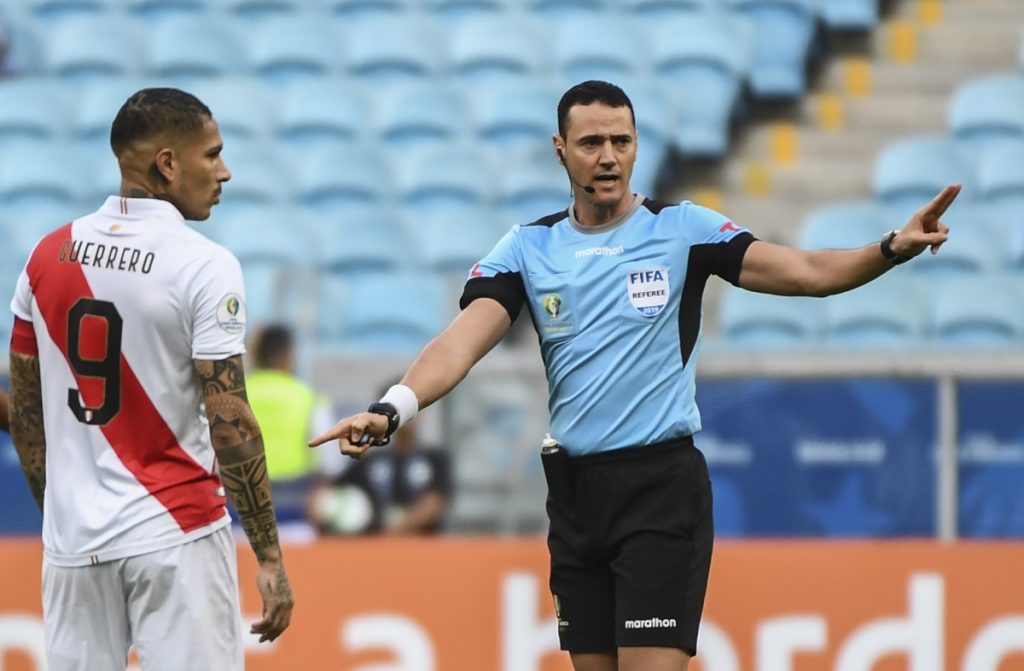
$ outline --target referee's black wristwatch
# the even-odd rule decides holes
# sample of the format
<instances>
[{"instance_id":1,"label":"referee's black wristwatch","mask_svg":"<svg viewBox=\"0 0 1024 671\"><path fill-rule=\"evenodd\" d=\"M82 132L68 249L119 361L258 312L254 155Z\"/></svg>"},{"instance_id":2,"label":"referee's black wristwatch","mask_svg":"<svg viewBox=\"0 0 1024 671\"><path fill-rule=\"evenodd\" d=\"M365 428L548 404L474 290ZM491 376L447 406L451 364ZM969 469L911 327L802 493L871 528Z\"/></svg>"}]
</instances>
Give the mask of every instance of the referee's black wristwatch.
<instances>
[{"instance_id":1,"label":"referee's black wristwatch","mask_svg":"<svg viewBox=\"0 0 1024 671\"><path fill-rule=\"evenodd\" d=\"M909 261L913 257L908 257L900 255L893 251L891 245L893 240L899 232L898 230L891 230L882 237L880 246L882 255L894 265L898 265Z\"/></svg>"},{"instance_id":2,"label":"referee's black wristwatch","mask_svg":"<svg viewBox=\"0 0 1024 671\"><path fill-rule=\"evenodd\" d=\"M398 426L399 420L397 408L392 403L376 402L369 405L367 412L385 416L388 420L388 424L387 431L384 438L375 444L383 446L390 443L391 437Z\"/></svg>"}]
</instances>

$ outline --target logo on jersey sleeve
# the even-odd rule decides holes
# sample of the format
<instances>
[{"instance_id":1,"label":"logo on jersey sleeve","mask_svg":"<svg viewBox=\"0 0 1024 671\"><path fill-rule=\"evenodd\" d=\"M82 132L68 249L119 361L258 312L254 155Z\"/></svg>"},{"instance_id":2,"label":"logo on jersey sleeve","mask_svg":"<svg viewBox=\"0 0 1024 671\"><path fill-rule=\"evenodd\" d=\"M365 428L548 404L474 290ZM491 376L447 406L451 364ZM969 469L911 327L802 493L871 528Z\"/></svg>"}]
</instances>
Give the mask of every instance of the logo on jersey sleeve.
<instances>
[{"instance_id":1,"label":"logo on jersey sleeve","mask_svg":"<svg viewBox=\"0 0 1024 671\"><path fill-rule=\"evenodd\" d=\"M234 334L240 333L244 331L246 323L246 309L241 297L236 294L226 294L217 307L217 320L222 329L229 333Z\"/></svg>"},{"instance_id":2,"label":"logo on jersey sleeve","mask_svg":"<svg viewBox=\"0 0 1024 671\"><path fill-rule=\"evenodd\" d=\"M628 271L626 275L628 296L631 304L640 314L646 317L653 317L659 314L668 303L669 293L668 268L664 267L656 267L654 268Z\"/></svg>"}]
</instances>

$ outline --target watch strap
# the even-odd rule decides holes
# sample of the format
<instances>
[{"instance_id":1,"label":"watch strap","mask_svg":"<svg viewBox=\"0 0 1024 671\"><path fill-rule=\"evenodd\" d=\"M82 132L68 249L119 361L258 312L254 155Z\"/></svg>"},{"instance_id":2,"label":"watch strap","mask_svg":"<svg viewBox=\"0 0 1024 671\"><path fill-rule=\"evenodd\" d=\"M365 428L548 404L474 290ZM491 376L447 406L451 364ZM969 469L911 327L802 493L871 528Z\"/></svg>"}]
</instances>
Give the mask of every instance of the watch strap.
<instances>
[{"instance_id":1,"label":"watch strap","mask_svg":"<svg viewBox=\"0 0 1024 671\"><path fill-rule=\"evenodd\" d=\"M909 261L911 257L902 256L892 250L891 244L899 231L895 230L891 230L883 236L880 243L881 254L894 265L898 265Z\"/></svg>"}]
</instances>

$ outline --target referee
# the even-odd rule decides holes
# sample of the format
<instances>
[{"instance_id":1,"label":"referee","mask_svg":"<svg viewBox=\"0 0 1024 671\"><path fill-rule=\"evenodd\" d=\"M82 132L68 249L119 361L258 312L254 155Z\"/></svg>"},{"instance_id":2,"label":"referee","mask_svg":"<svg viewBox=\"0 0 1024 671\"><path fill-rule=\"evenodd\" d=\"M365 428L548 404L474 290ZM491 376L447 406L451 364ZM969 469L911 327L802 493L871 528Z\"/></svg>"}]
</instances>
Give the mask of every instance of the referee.
<instances>
[{"instance_id":1,"label":"referee","mask_svg":"<svg viewBox=\"0 0 1024 671\"><path fill-rule=\"evenodd\" d=\"M543 458L549 486L551 577L562 648L570 653L575 671L684 671L694 653L712 553L712 498L706 463L691 437L701 429L694 384L704 284L712 274L751 291L788 295L827 296L861 286L930 247L934 254L948 237L948 228L937 219L959 194L959 185L949 186L899 230L859 249L803 251L764 242L717 212L690 203L664 204L631 192L630 179L638 148L632 103L619 87L605 82L588 81L570 88L559 101L554 153L565 169L575 199L568 209L511 229L471 271L461 299L462 313L420 353L402 380L365 412L345 419L310 445L338 438L342 453L358 458L371 444L380 444L419 411L448 393L505 334L525 304L538 333L549 386L550 434Z\"/></svg>"}]
</instances>

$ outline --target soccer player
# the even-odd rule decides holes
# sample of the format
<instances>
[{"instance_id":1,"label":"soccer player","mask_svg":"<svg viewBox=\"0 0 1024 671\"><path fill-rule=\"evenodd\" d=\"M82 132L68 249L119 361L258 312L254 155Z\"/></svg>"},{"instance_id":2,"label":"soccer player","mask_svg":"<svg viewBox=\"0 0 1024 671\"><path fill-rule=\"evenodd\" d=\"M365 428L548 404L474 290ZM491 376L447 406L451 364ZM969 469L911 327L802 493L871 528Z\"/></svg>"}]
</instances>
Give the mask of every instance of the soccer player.
<instances>
[{"instance_id":1,"label":"soccer player","mask_svg":"<svg viewBox=\"0 0 1024 671\"><path fill-rule=\"evenodd\" d=\"M462 313L422 351L403 378L365 412L342 420L312 445L338 438L342 453L356 458L452 389L507 331L525 304L539 336L549 384L550 440L542 453L548 485L550 584L555 600L561 647L569 652L576 671L683 671L694 654L710 565L713 536L710 488L706 463L691 437L702 428L693 395L704 283L712 273L749 290L776 294L826 296L858 287L929 248L936 252L949 233L938 219L960 191L950 185L900 229L861 249L802 251L762 241L717 212L686 202L675 205L652 201L630 190L630 178L638 147L632 103L619 87L591 80L568 89L558 105L554 152L567 172L574 198L568 209L513 228L470 272L461 301Z\"/></svg>"},{"instance_id":2,"label":"soccer player","mask_svg":"<svg viewBox=\"0 0 1024 671\"><path fill-rule=\"evenodd\" d=\"M18 281L12 307L15 317L11 346L12 436L32 493L43 513L43 609L48 668L52 671L124 671L130 645L135 645L143 670L242 670L244 664L235 549L225 502L230 498L259 563L257 580L264 613L251 630L262 641L274 641L289 624L293 599L281 556L260 430L247 402L242 360L245 325L245 295L240 265L232 254L188 227L185 220L206 220L231 174L221 157L222 139L209 109L192 95L176 89L143 89L126 100L112 124L111 144L122 174L120 196L110 196L99 210L51 232L36 245Z\"/></svg>"}]
</instances>

